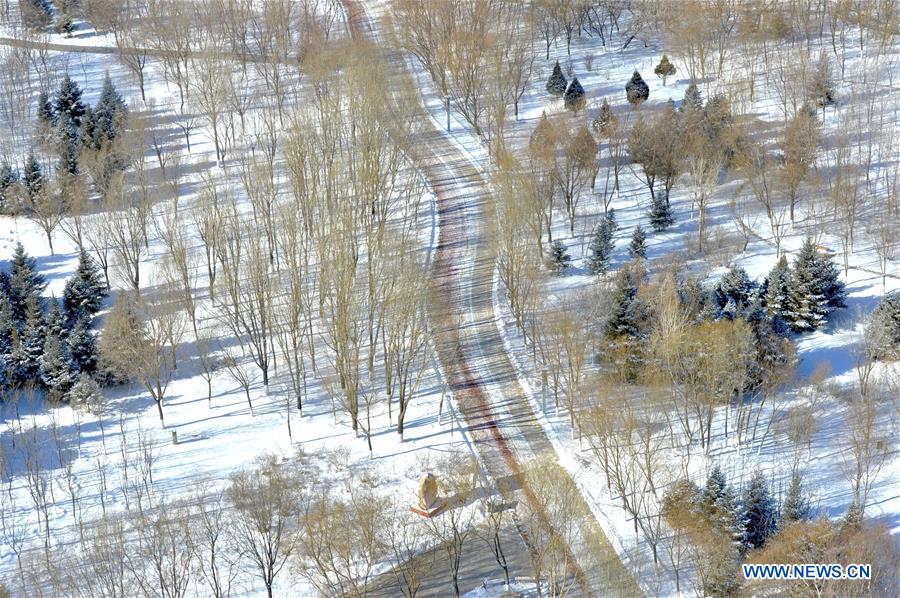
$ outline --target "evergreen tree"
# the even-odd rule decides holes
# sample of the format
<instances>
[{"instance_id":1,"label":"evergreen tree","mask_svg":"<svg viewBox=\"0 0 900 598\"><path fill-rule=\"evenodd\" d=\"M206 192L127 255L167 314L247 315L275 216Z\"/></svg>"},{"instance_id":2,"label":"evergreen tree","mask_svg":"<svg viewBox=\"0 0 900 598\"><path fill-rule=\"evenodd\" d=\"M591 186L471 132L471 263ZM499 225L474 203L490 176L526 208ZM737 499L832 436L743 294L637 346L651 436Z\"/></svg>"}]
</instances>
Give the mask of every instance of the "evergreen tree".
<instances>
[{"instance_id":1,"label":"evergreen tree","mask_svg":"<svg viewBox=\"0 0 900 598\"><path fill-rule=\"evenodd\" d=\"M731 319L742 313L745 308L749 306L749 299L754 286L746 272L742 268L734 266L722 276L713 289L713 299L721 311Z\"/></svg>"},{"instance_id":2,"label":"evergreen tree","mask_svg":"<svg viewBox=\"0 0 900 598\"><path fill-rule=\"evenodd\" d=\"M650 222L653 229L658 232L665 230L674 224L674 217L672 213L670 203L663 195L658 193L652 199L650 218Z\"/></svg>"},{"instance_id":3,"label":"evergreen tree","mask_svg":"<svg viewBox=\"0 0 900 598\"><path fill-rule=\"evenodd\" d=\"M47 334L40 361L40 369L39 373L40 381L47 390L50 399L56 401L63 400L74 383L71 368L71 364L65 352L63 343L59 336Z\"/></svg>"},{"instance_id":4,"label":"evergreen tree","mask_svg":"<svg viewBox=\"0 0 900 598\"><path fill-rule=\"evenodd\" d=\"M701 503L703 511L708 520L722 532L727 534L735 540L741 536L736 514L737 510L735 492L728 483L719 465L715 465L709 474L701 496Z\"/></svg>"},{"instance_id":5,"label":"evergreen tree","mask_svg":"<svg viewBox=\"0 0 900 598\"><path fill-rule=\"evenodd\" d=\"M50 302L50 306L46 320L46 331L47 335L52 336L54 335L62 338L64 336L65 330L63 319L60 311L59 304L55 297L51 297Z\"/></svg>"},{"instance_id":6,"label":"evergreen tree","mask_svg":"<svg viewBox=\"0 0 900 598\"><path fill-rule=\"evenodd\" d=\"M790 274L789 294L784 316L787 323L793 332L803 332L817 329L824 324L829 313L833 310L844 306L845 290L844 285L839 279L838 269L829 257L821 254L816 248L811 239L807 238L797 255Z\"/></svg>"},{"instance_id":7,"label":"evergreen tree","mask_svg":"<svg viewBox=\"0 0 900 598\"><path fill-rule=\"evenodd\" d=\"M703 102L702 95L695 82L692 80L685 92L683 100L680 109L683 112L688 112L695 111L698 113L702 113L703 109Z\"/></svg>"},{"instance_id":8,"label":"evergreen tree","mask_svg":"<svg viewBox=\"0 0 900 598\"><path fill-rule=\"evenodd\" d=\"M752 548L760 548L770 536L775 533L778 518L777 509L774 499L771 497L767 483L761 471L757 470L753 475L744 493L742 503L742 525L744 532L744 544Z\"/></svg>"},{"instance_id":9,"label":"evergreen tree","mask_svg":"<svg viewBox=\"0 0 900 598\"><path fill-rule=\"evenodd\" d=\"M571 81L564 93L564 104L566 108L573 112L579 112L585 107L586 101L585 92L576 75Z\"/></svg>"},{"instance_id":10,"label":"evergreen tree","mask_svg":"<svg viewBox=\"0 0 900 598\"><path fill-rule=\"evenodd\" d=\"M58 119L60 126L70 127L76 131L80 128L83 117L85 113L85 106L82 100L82 91L74 80L67 74L63 80L55 98L55 102L53 107Z\"/></svg>"},{"instance_id":11,"label":"evergreen tree","mask_svg":"<svg viewBox=\"0 0 900 598\"><path fill-rule=\"evenodd\" d=\"M71 325L82 313L91 316L97 313L101 307L103 299L106 295L106 291L99 268L96 263L83 249L79 256L79 262L75 274L67 282L63 292L63 304L66 320Z\"/></svg>"},{"instance_id":12,"label":"evergreen tree","mask_svg":"<svg viewBox=\"0 0 900 598\"><path fill-rule=\"evenodd\" d=\"M551 242L550 255L551 266L556 273L556 274L561 275L565 269L569 267L571 263L571 257L568 253L564 245L558 240Z\"/></svg>"},{"instance_id":13,"label":"evergreen tree","mask_svg":"<svg viewBox=\"0 0 900 598\"><path fill-rule=\"evenodd\" d=\"M606 211L605 218L608 222L611 230L613 234L617 233L619 229L619 226L617 222L615 209L611 207Z\"/></svg>"},{"instance_id":14,"label":"evergreen tree","mask_svg":"<svg viewBox=\"0 0 900 598\"><path fill-rule=\"evenodd\" d=\"M606 335L611 339L616 339L622 337L635 337L638 333L638 324L637 285L632 272L630 268L623 268L617 275L611 315L606 325Z\"/></svg>"},{"instance_id":15,"label":"evergreen tree","mask_svg":"<svg viewBox=\"0 0 900 598\"><path fill-rule=\"evenodd\" d=\"M96 372L97 364L96 339L90 329L89 317L83 314L76 319L67 338L67 348L71 358L73 369L81 372L90 373Z\"/></svg>"},{"instance_id":16,"label":"evergreen tree","mask_svg":"<svg viewBox=\"0 0 900 598\"><path fill-rule=\"evenodd\" d=\"M102 391L99 385L95 380L85 373L81 373L72 387L68 394L68 399L71 404L75 406L84 406L88 410L94 409L102 400Z\"/></svg>"},{"instance_id":17,"label":"evergreen tree","mask_svg":"<svg viewBox=\"0 0 900 598\"><path fill-rule=\"evenodd\" d=\"M40 371L42 356L46 339L46 325L36 297L32 296L28 298L25 322L21 333L19 347L20 351L15 354L15 366L19 383L23 384L37 379Z\"/></svg>"},{"instance_id":18,"label":"evergreen tree","mask_svg":"<svg viewBox=\"0 0 900 598\"><path fill-rule=\"evenodd\" d=\"M38 273L35 260L26 253L21 243L17 242L13 255L11 268L8 280L8 297L13 319L20 323L25 320L28 301L33 298L37 304L40 294L46 286L45 278Z\"/></svg>"},{"instance_id":19,"label":"evergreen tree","mask_svg":"<svg viewBox=\"0 0 900 598\"><path fill-rule=\"evenodd\" d=\"M786 257L783 254L771 271L766 281L765 289L764 302L767 316L774 321L784 321L784 315L789 301L790 283L790 271Z\"/></svg>"},{"instance_id":20,"label":"evergreen tree","mask_svg":"<svg viewBox=\"0 0 900 598\"><path fill-rule=\"evenodd\" d=\"M595 229L589 248L588 269L589 273L594 274L604 274L608 269L608 262L614 247L614 222L605 216L600 222Z\"/></svg>"},{"instance_id":21,"label":"evergreen tree","mask_svg":"<svg viewBox=\"0 0 900 598\"><path fill-rule=\"evenodd\" d=\"M8 357L13 352L16 329L15 323L13 321L10 307L7 299L4 295L0 295L0 356Z\"/></svg>"},{"instance_id":22,"label":"evergreen tree","mask_svg":"<svg viewBox=\"0 0 900 598\"><path fill-rule=\"evenodd\" d=\"M9 163L3 162L0 166L0 213L9 213L13 211L14 207L12 204L14 199L13 193L11 191L19 180L19 174Z\"/></svg>"},{"instance_id":23,"label":"evergreen tree","mask_svg":"<svg viewBox=\"0 0 900 598\"><path fill-rule=\"evenodd\" d=\"M37 115L38 123L42 126L44 130L49 130L56 126L57 120L49 96L45 90L41 90L38 98Z\"/></svg>"},{"instance_id":24,"label":"evergreen tree","mask_svg":"<svg viewBox=\"0 0 900 598\"><path fill-rule=\"evenodd\" d=\"M568 86L568 82L562 71L561 66L557 60L551 75L546 84L546 90L552 95L559 97L563 96Z\"/></svg>"},{"instance_id":25,"label":"evergreen tree","mask_svg":"<svg viewBox=\"0 0 900 598\"><path fill-rule=\"evenodd\" d=\"M94 111L94 125L101 143L111 142L117 137L127 115L128 110L124 100L115 87L108 73L105 77L102 90Z\"/></svg>"},{"instance_id":26,"label":"evergreen tree","mask_svg":"<svg viewBox=\"0 0 900 598\"><path fill-rule=\"evenodd\" d=\"M611 127L615 122L616 117L612 112L611 108L606 98L604 98L601 104L600 110L592 122L592 128L597 135L601 137L607 137Z\"/></svg>"},{"instance_id":27,"label":"evergreen tree","mask_svg":"<svg viewBox=\"0 0 900 598\"><path fill-rule=\"evenodd\" d=\"M646 84L637 70L635 70L629 82L625 84L625 89L628 102L633 105L636 106L646 101L649 97L649 86Z\"/></svg>"},{"instance_id":28,"label":"evergreen tree","mask_svg":"<svg viewBox=\"0 0 900 598\"><path fill-rule=\"evenodd\" d=\"M667 78L675 74L677 70L675 66L668 59L667 55L663 54L661 59L654 69L655 74L662 79L664 88L665 87Z\"/></svg>"},{"instance_id":29,"label":"evergreen tree","mask_svg":"<svg viewBox=\"0 0 900 598\"><path fill-rule=\"evenodd\" d=\"M808 500L802 489L802 481L799 471L794 471L791 478L791 483L789 489L782 506L782 521L786 523L801 521L808 518L810 509Z\"/></svg>"},{"instance_id":30,"label":"evergreen tree","mask_svg":"<svg viewBox=\"0 0 900 598\"><path fill-rule=\"evenodd\" d=\"M629 255L634 258L646 258L646 235L644 229L639 225L634 228L629 247Z\"/></svg>"},{"instance_id":31,"label":"evergreen tree","mask_svg":"<svg viewBox=\"0 0 900 598\"><path fill-rule=\"evenodd\" d=\"M29 201L34 202L37 196L43 188L44 184L43 172L40 164L37 160L34 154L30 154L27 159L24 166L24 175L23 179L25 184L25 188Z\"/></svg>"},{"instance_id":32,"label":"evergreen tree","mask_svg":"<svg viewBox=\"0 0 900 598\"><path fill-rule=\"evenodd\" d=\"M900 355L900 293L893 292L883 297L874 310L866 330L867 335L872 342L871 344L876 351L879 359L897 359Z\"/></svg>"}]
</instances>

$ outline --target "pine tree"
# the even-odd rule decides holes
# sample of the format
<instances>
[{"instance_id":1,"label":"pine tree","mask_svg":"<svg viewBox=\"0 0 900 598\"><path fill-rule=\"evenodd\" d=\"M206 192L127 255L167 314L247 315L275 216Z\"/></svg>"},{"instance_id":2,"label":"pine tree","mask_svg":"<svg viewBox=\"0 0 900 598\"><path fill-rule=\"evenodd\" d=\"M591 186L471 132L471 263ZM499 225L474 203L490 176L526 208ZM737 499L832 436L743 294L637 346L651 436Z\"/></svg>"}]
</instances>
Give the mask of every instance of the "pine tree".
<instances>
[{"instance_id":1,"label":"pine tree","mask_svg":"<svg viewBox=\"0 0 900 598\"><path fill-rule=\"evenodd\" d=\"M564 245L558 240L551 242L550 255L551 266L557 275L561 275L565 269L569 267L571 263L571 257L568 253Z\"/></svg>"},{"instance_id":2,"label":"pine tree","mask_svg":"<svg viewBox=\"0 0 900 598\"><path fill-rule=\"evenodd\" d=\"M546 84L546 90L552 95L559 97L563 96L568 86L568 82L562 71L561 66L557 60L551 75Z\"/></svg>"},{"instance_id":3,"label":"pine tree","mask_svg":"<svg viewBox=\"0 0 900 598\"><path fill-rule=\"evenodd\" d=\"M576 113L580 111L585 107L586 101L585 92L576 75L571 81L564 93L564 106L571 111Z\"/></svg>"},{"instance_id":4,"label":"pine tree","mask_svg":"<svg viewBox=\"0 0 900 598\"><path fill-rule=\"evenodd\" d=\"M102 402L102 391L99 385L95 380L85 373L81 373L68 393L68 400L73 406L82 407L88 411L96 414L97 406Z\"/></svg>"},{"instance_id":5,"label":"pine tree","mask_svg":"<svg viewBox=\"0 0 900 598\"><path fill-rule=\"evenodd\" d=\"M786 322L793 332L803 332L817 329L824 324L829 313L835 309L844 306L845 290L843 283L839 279L838 269L829 257L819 253L811 239L807 238L797 255L791 271L787 305L784 314Z\"/></svg>"},{"instance_id":6,"label":"pine tree","mask_svg":"<svg viewBox=\"0 0 900 598\"><path fill-rule=\"evenodd\" d=\"M692 80L685 92L682 104L679 109L683 112L687 112L696 111L699 115L703 110L703 100L702 95L695 82Z\"/></svg>"},{"instance_id":7,"label":"pine tree","mask_svg":"<svg viewBox=\"0 0 900 598\"><path fill-rule=\"evenodd\" d=\"M637 285L630 268L624 268L617 275L611 314L606 326L606 333L608 338L613 339L624 337L635 337L638 333Z\"/></svg>"},{"instance_id":8,"label":"pine tree","mask_svg":"<svg viewBox=\"0 0 900 598\"><path fill-rule=\"evenodd\" d=\"M61 338L64 336L65 329L62 315L60 311L59 304L55 297L51 297L49 304L50 306L46 320L46 332L48 336L57 336Z\"/></svg>"},{"instance_id":9,"label":"pine tree","mask_svg":"<svg viewBox=\"0 0 900 598\"><path fill-rule=\"evenodd\" d=\"M791 483L789 489L782 506L782 521L786 523L801 521L808 518L810 509L808 500L803 491L801 477L799 471L794 471L791 478Z\"/></svg>"},{"instance_id":10,"label":"pine tree","mask_svg":"<svg viewBox=\"0 0 900 598\"><path fill-rule=\"evenodd\" d=\"M677 70L675 66L669 61L667 55L663 54L661 59L654 69L654 73L662 79L664 88L665 87L667 78L670 76L675 74Z\"/></svg>"},{"instance_id":11,"label":"pine tree","mask_svg":"<svg viewBox=\"0 0 900 598\"><path fill-rule=\"evenodd\" d=\"M16 327L13 321L9 304L5 295L0 295L0 356L8 357L12 353L14 346Z\"/></svg>"},{"instance_id":12,"label":"pine tree","mask_svg":"<svg viewBox=\"0 0 900 598\"><path fill-rule=\"evenodd\" d=\"M628 102L633 105L636 106L646 101L649 97L649 86L646 84L637 70L635 70L629 82L625 85L625 89Z\"/></svg>"},{"instance_id":13,"label":"pine tree","mask_svg":"<svg viewBox=\"0 0 900 598\"><path fill-rule=\"evenodd\" d=\"M604 98L601 104L600 110L592 122L592 129L599 137L608 137L611 128L615 123L616 119L606 98Z\"/></svg>"},{"instance_id":14,"label":"pine tree","mask_svg":"<svg viewBox=\"0 0 900 598\"><path fill-rule=\"evenodd\" d=\"M11 268L8 280L8 297L13 319L19 323L23 322L26 316L27 306L28 301L33 298L38 303L40 294L46 286L46 282L43 276L38 273L35 260L26 253L21 243L17 242L13 255Z\"/></svg>"},{"instance_id":15,"label":"pine tree","mask_svg":"<svg viewBox=\"0 0 900 598\"><path fill-rule=\"evenodd\" d=\"M99 268L96 263L83 249L79 256L79 262L75 274L67 282L63 292L63 304L66 320L71 325L82 313L91 316L98 312L106 295L106 291Z\"/></svg>"},{"instance_id":16,"label":"pine tree","mask_svg":"<svg viewBox=\"0 0 900 598\"><path fill-rule=\"evenodd\" d=\"M608 262L614 247L614 222L605 216L600 222L595 229L589 248L588 267L588 272L595 275L605 273L608 269Z\"/></svg>"},{"instance_id":17,"label":"pine tree","mask_svg":"<svg viewBox=\"0 0 900 598\"><path fill-rule=\"evenodd\" d=\"M64 400L74 381L71 369L71 364L65 352L63 343L59 336L47 334L40 361L39 379L46 389L51 400L58 401Z\"/></svg>"},{"instance_id":18,"label":"pine tree","mask_svg":"<svg viewBox=\"0 0 900 598\"><path fill-rule=\"evenodd\" d=\"M766 283L764 302L767 316L774 321L784 321L784 315L789 301L790 283L790 271L786 257L783 254L769 274Z\"/></svg>"},{"instance_id":19,"label":"pine tree","mask_svg":"<svg viewBox=\"0 0 900 598\"><path fill-rule=\"evenodd\" d=\"M761 471L757 470L753 475L744 493L742 503L742 524L744 532L744 544L752 548L760 548L770 536L775 533L778 518L777 509L774 499L770 495L767 483Z\"/></svg>"},{"instance_id":20,"label":"pine tree","mask_svg":"<svg viewBox=\"0 0 900 598\"><path fill-rule=\"evenodd\" d=\"M658 193L652 199L650 218L650 222L653 229L658 232L665 230L674 224L675 220L671 210L671 206L667 200L663 195Z\"/></svg>"},{"instance_id":21,"label":"pine tree","mask_svg":"<svg viewBox=\"0 0 900 598\"><path fill-rule=\"evenodd\" d=\"M81 372L90 373L96 372L97 364L96 339L90 329L89 317L83 314L76 319L67 337L67 347L74 369Z\"/></svg>"},{"instance_id":22,"label":"pine tree","mask_svg":"<svg viewBox=\"0 0 900 598\"><path fill-rule=\"evenodd\" d=\"M634 258L646 258L646 235L643 227L639 225L634 228L629 247L629 255Z\"/></svg>"}]
</instances>

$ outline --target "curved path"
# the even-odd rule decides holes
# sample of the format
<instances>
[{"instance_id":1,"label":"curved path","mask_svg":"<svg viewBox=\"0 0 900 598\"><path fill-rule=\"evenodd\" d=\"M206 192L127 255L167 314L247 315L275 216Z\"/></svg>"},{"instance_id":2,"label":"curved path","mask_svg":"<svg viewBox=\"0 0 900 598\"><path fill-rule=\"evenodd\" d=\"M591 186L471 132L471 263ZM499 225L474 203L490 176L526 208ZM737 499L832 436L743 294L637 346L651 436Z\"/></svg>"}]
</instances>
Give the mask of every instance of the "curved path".
<instances>
[{"instance_id":1,"label":"curved path","mask_svg":"<svg viewBox=\"0 0 900 598\"><path fill-rule=\"evenodd\" d=\"M441 366L483 465L494 482L515 489L523 466L536 456L556 455L521 387L497 329L492 298L494 263L490 240L493 217L488 185L480 167L418 106L416 118L419 129L411 149L412 157L423 171L437 198L440 232L433 265L433 298L429 304L435 343ZM576 515L568 546L573 575L581 594L599 596L639 596L642 592L619 559L577 488L575 504L569 505ZM380 37L361 4L355 0L343 0L353 38L375 41ZM382 40L382 50L388 53L388 61L401 77L407 75L403 56L390 50ZM557 465L561 483L575 485L566 472ZM538 504L528 487L521 487L525 500ZM554 526L553 515L545 512L545 521Z\"/></svg>"}]
</instances>

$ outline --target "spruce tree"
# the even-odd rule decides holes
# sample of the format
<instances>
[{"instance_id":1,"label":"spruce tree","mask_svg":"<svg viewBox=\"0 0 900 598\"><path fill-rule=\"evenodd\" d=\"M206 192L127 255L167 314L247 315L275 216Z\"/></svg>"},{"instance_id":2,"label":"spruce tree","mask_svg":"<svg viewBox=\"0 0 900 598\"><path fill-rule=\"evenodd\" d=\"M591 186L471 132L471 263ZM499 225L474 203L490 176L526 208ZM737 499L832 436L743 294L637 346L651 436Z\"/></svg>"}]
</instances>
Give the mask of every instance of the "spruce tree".
<instances>
[{"instance_id":1,"label":"spruce tree","mask_svg":"<svg viewBox=\"0 0 900 598\"><path fill-rule=\"evenodd\" d=\"M14 195L11 191L19 180L19 173L7 162L3 162L0 166L0 213L10 213L14 211Z\"/></svg>"},{"instance_id":2,"label":"spruce tree","mask_svg":"<svg viewBox=\"0 0 900 598\"><path fill-rule=\"evenodd\" d=\"M57 93L53 107L56 115L61 126L70 126L76 131L80 128L82 119L85 113L85 106L82 100L82 91L74 80L67 74L63 80Z\"/></svg>"},{"instance_id":3,"label":"spruce tree","mask_svg":"<svg viewBox=\"0 0 900 598\"><path fill-rule=\"evenodd\" d=\"M900 293L895 291L883 297L873 312L868 324L866 332L868 338L873 342L869 343L874 348L879 359L895 359L900 358Z\"/></svg>"},{"instance_id":4,"label":"spruce tree","mask_svg":"<svg viewBox=\"0 0 900 598\"><path fill-rule=\"evenodd\" d=\"M40 372L41 360L46 339L46 325L36 296L30 296L27 302L26 317L20 338L19 351L16 357L17 362L15 366L18 372L19 382L23 383L36 380Z\"/></svg>"},{"instance_id":5,"label":"spruce tree","mask_svg":"<svg viewBox=\"0 0 900 598\"><path fill-rule=\"evenodd\" d=\"M564 104L566 108L573 112L579 112L585 107L586 101L585 92L576 75L572 80L566 89L564 95Z\"/></svg>"},{"instance_id":6,"label":"spruce tree","mask_svg":"<svg viewBox=\"0 0 900 598\"><path fill-rule=\"evenodd\" d=\"M634 258L646 258L646 235L643 227L639 225L634 228L629 247L629 255Z\"/></svg>"},{"instance_id":7,"label":"spruce tree","mask_svg":"<svg viewBox=\"0 0 900 598\"><path fill-rule=\"evenodd\" d=\"M39 379L46 389L51 400L58 401L64 400L74 381L72 374L70 361L64 349L63 343L59 336L47 334L40 361Z\"/></svg>"},{"instance_id":8,"label":"spruce tree","mask_svg":"<svg viewBox=\"0 0 900 598\"><path fill-rule=\"evenodd\" d=\"M605 273L608 269L608 263L612 252L614 248L614 223L608 217L604 217L596 227L589 247L588 268L589 273L596 275Z\"/></svg>"},{"instance_id":9,"label":"spruce tree","mask_svg":"<svg viewBox=\"0 0 900 598\"><path fill-rule=\"evenodd\" d=\"M21 243L17 242L13 255L11 268L8 280L8 297L13 319L20 324L25 321L28 301L33 298L35 302L39 302L39 296L47 284L44 277L38 273L35 260L26 253Z\"/></svg>"},{"instance_id":10,"label":"spruce tree","mask_svg":"<svg viewBox=\"0 0 900 598\"><path fill-rule=\"evenodd\" d=\"M737 501L734 491L727 481L720 467L716 464L708 475L701 497L701 503L703 511L709 522L713 524L719 531L728 535L733 539L739 539L741 532L737 517Z\"/></svg>"},{"instance_id":11,"label":"spruce tree","mask_svg":"<svg viewBox=\"0 0 900 598\"><path fill-rule=\"evenodd\" d=\"M743 268L733 266L722 277L713 288L713 297L716 304L725 314L731 312L731 319L742 313L745 308L749 306L749 300L754 285ZM727 308L730 303L733 307Z\"/></svg>"},{"instance_id":12,"label":"spruce tree","mask_svg":"<svg viewBox=\"0 0 900 598\"><path fill-rule=\"evenodd\" d=\"M670 76L675 74L677 70L675 66L669 61L667 55L663 54L661 59L654 69L655 74L662 79L664 88L665 87L667 78Z\"/></svg>"},{"instance_id":13,"label":"spruce tree","mask_svg":"<svg viewBox=\"0 0 900 598\"><path fill-rule=\"evenodd\" d=\"M94 125L101 143L108 143L117 137L127 115L127 107L121 95L116 89L108 73L105 77L102 90L94 111Z\"/></svg>"},{"instance_id":14,"label":"spruce tree","mask_svg":"<svg viewBox=\"0 0 900 598\"><path fill-rule=\"evenodd\" d=\"M74 369L81 372L90 373L96 372L97 364L96 339L90 329L89 317L85 314L83 314L76 319L67 337L67 347Z\"/></svg>"},{"instance_id":15,"label":"spruce tree","mask_svg":"<svg viewBox=\"0 0 900 598\"><path fill-rule=\"evenodd\" d=\"M653 229L658 232L665 230L674 224L674 217L672 213L670 204L665 197L661 193L657 193L652 199L650 217L650 222Z\"/></svg>"},{"instance_id":16,"label":"spruce tree","mask_svg":"<svg viewBox=\"0 0 900 598\"><path fill-rule=\"evenodd\" d=\"M563 96L568 86L568 82L562 71L561 66L557 60L551 75L546 84L546 89L551 95L559 97Z\"/></svg>"},{"instance_id":17,"label":"spruce tree","mask_svg":"<svg viewBox=\"0 0 900 598\"><path fill-rule=\"evenodd\" d=\"M50 130L57 124L56 116L49 98L49 96L45 90L41 90L38 97L37 116L38 122L44 130Z\"/></svg>"},{"instance_id":18,"label":"spruce tree","mask_svg":"<svg viewBox=\"0 0 900 598\"><path fill-rule=\"evenodd\" d=\"M698 113L702 113L703 109L703 102L702 95L694 81L692 80L685 92L682 104L679 109L683 112L688 112L695 111Z\"/></svg>"},{"instance_id":19,"label":"spruce tree","mask_svg":"<svg viewBox=\"0 0 900 598\"><path fill-rule=\"evenodd\" d=\"M599 137L606 137L609 135L611 127L615 124L616 117L612 112L611 108L606 98L604 98L601 104L600 110L592 122L592 129Z\"/></svg>"},{"instance_id":20,"label":"spruce tree","mask_svg":"<svg viewBox=\"0 0 900 598\"><path fill-rule=\"evenodd\" d=\"M818 251L811 239L807 238L797 255L791 271L787 305L784 314L786 322L793 332L804 332L814 330L822 326L825 322L829 313L835 309L844 306L845 290L844 285L839 279L839 272L832 260Z\"/></svg>"},{"instance_id":21,"label":"spruce tree","mask_svg":"<svg viewBox=\"0 0 900 598\"><path fill-rule=\"evenodd\" d=\"M67 397L70 403L74 406L83 408L99 418L98 408L102 400L102 391L99 385L95 380L85 373L81 373L76 380L69 392Z\"/></svg>"},{"instance_id":22,"label":"spruce tree","mask_svg":"<svg viewBox=\"0 0 900 598\"><path fill-rule=\"evenodd\" d=\"M775 500L771 497L767 483L761 471L757 469L752 476L743 496L742 503L742 524L744 532L744 544L751 548L761 548L767 539L775 533L778 516Z\"/></svg>"},{"instance_id":23,"label":"spruce tree","mask_svg":"<svg viewBox=\"0 0 900 598\"><path fill-rule=\"evenodd\" d=\"M44 181L42 168L34 154L30 154L25 162L23 180L29 201L33 203L44 186Z\"/></svg>"},{"instance_id":24,"label":"spruce tree","mask_svg":"<svg viewBox=\"0 0 900 598\"><path fill-rule=\"evenodd\" d=\"M55 297L51 297L49 301L49 308L46 320L46 332L48 336L54 336L63 337L65 333L65 329L62 315L59 308L59 304Z\"/></svg>"},{"instance_id":25,"label":"spruce tree","mask_svg":"<svg viewBox=\"0 0 900 598\"><path fill-rule=\"evenodd\" d=\"M551 266L557 275L561 275L565 269L569 267L571 263L571 257L568 253L564 245L558 240L551 242L550 255Z\"/></svg>"},{"instance_id":26,"label":"spruce tree","mask_svg":"<svg viewBox=\"0 0 900 598\"><path fill-rule=\"evenodd\" d=\"M79 262L75 274L67 281L63 293L63 304L66 320L71 325L82 313L91 316L98 312L106 295L106 291L99 268L95 261L88 255L86 251L82 250L79 256Z\"/></svg>"},{"instance_id":27,"label":"spruce tree","mask_svg":"<svg viewBox=\"0 0 900 598\"><path fill-rule=\"evenodd\" d=\"M638 333L637 285L630 268L624 268L617 274L611 315L606 325L606 334L608 338L613 339L624 337L635 337Z\"/></svg>"},{"instance_id":28,"label":"spruce tree","mask_svg":"<svg viewBox=\"0 0 900 598\"><path fill-rule=\"evenodd\" d=\"M786 257L782 255L769 274L766 283L764 299L765 308L767 316L774 321L784 321L784 315L789 301L790 283L790 271Z\"/></svg>"},{"instance_id":29,"label":"spruce tree","mask_svg":"<svg viewBox=\"0 0 900 598\"><path fill-rule=\"evenodd\" d=\"M810 511L809 502L802 488L802 481L799 471L793 471L791 479L791 483L782 506L782 521L786 523L801 521L807 519Z\"/></svg>"},{"instance_id":30,"label":"spruce tree","mask_svg":"<svg viewBox=\"0 0 900 598\"><path fill-rule=\"evenodd\" d=\"M646 84L637 70L635 70L631 78L625 86L627 101L634 106L641 104L649 98L649 86Z\"/></svg>"}]
</instances>

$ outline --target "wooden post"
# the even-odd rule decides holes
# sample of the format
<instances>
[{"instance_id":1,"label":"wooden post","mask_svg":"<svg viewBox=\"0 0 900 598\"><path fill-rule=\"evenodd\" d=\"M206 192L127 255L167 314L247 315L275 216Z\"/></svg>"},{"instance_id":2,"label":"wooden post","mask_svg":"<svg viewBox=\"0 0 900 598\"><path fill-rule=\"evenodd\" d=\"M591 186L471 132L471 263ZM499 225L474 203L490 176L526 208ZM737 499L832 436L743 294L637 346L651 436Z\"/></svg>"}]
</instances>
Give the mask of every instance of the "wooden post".
<instances>
[{"instance_id":1,"label":"wooden post","mask_svg":"<svg viewBox=\"0 0 900 598\"><path fill-rule=\"evenodd\" d=\"M172 430L171 432L172 442L173 445L178 445L177 431L176 430Z\"/></svg>"}]
</instances>

